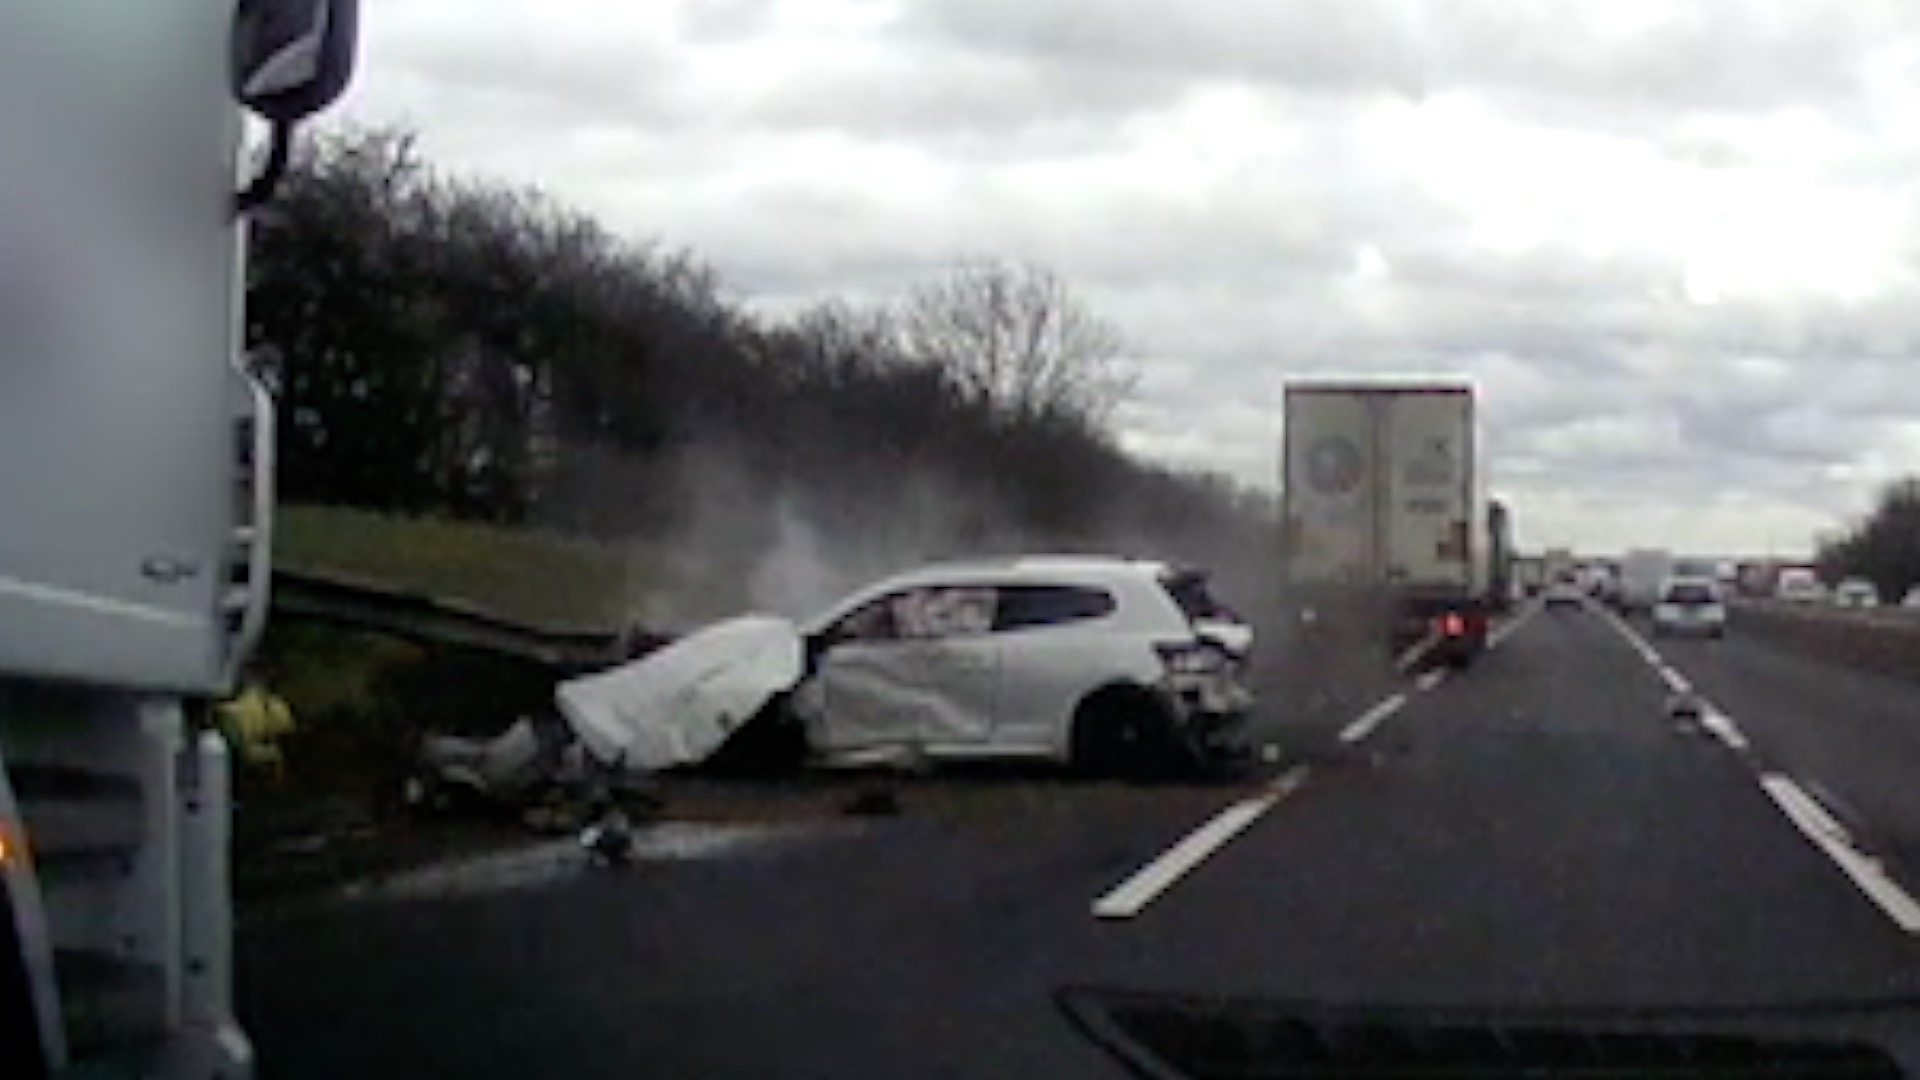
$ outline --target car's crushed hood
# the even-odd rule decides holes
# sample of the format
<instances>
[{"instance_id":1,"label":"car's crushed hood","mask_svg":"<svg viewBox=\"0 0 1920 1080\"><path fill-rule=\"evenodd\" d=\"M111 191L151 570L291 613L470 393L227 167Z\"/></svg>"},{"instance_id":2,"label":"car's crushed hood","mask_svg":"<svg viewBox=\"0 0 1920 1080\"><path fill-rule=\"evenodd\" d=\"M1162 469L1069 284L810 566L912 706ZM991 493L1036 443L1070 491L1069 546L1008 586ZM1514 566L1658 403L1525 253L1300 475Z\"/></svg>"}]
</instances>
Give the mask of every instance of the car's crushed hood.
<instances>
[{"instance_id":1,"label":"car's crushed hood","mask_svg":"<svg viewBox=\"0 0 1920 1080\"><path fill-rule=\"evenodd\" d=\"M792 622L775 616L750 615L719 622L620 667L560 684L555 693L555 703L589 753L603 764L648 771L698 763L712 755L774 696L791 689L801 680L804 671L802 639Z\"/></svg>"}]
</instances>

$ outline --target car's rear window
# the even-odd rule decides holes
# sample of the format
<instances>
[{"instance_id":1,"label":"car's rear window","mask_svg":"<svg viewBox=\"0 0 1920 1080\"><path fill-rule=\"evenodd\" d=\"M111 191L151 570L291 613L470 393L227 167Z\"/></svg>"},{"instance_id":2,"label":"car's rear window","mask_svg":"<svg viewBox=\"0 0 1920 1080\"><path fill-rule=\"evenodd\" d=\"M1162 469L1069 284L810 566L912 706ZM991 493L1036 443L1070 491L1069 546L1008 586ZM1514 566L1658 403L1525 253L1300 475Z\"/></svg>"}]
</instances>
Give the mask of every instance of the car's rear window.
<instances>
[{"instance_id":1,"label":"car's rear window","mask_svg":"<svg viewBox=\"0 0 1920 1080\"><path fill-rule=\"evenodd\" d=\"M999 587L994 631L1006 631L1076 622L1098 618L1112 613L1116 606L1113 597L1102 589L1078 586L1017 585Z\"/></svg>"},{"instance_id":2,"label":"car's rear window","mask_svg":"<svg viewBox=\"0 0 1920 1080\"><path fill-rule=\"evenodd\" d=\"M1169 575L1162 580L1169 594L1189 620L1238 620L1238 616L1229 608L1217 601L1210 592L1208 578L1203 572L1187 571Z\"/></svg>"},{"instance_id":3,"label":"car's rear window","mask_svg":"<svg viewBox=\"0 0 1920 1080\"><path fill-rule=\"evenodd\" d=\"M1669 603L1688 604L1701 604L1714 602L1715 598L1712 587L1702 584L1678 584L1668 587L1666 599Z\"/></svg>"}]
</instances>

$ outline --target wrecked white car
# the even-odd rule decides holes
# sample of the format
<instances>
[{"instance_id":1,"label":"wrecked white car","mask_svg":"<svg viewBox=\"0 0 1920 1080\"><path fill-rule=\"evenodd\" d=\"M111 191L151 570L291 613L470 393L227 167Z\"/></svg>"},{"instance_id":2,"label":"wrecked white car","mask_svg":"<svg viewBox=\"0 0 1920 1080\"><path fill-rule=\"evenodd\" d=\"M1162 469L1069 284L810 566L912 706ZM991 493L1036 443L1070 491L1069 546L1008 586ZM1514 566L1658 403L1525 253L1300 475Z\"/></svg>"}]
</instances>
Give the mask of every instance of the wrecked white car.
<instances>
[{"instance_id":1,"label":"wrecked white car","mask_svg":"<svg viewBox=\"0 0 1920 1080\"><path fill-rule=\"evenodd\" d=\"M763 615L722 622L619 669L562 684L555 701L590 753L603 763L648 771L705 760L748 726L798 730L810 755L830 763L991 758L1055 759L1101 773L1133 773L1198 762L1229 750L1252 699L1239 679L1252 642L1250 628L1208 595L1205 575L1154 562L1101 558L1030 557L928 567L863 589L802 627Z\"/></svg>"}]
</instances>

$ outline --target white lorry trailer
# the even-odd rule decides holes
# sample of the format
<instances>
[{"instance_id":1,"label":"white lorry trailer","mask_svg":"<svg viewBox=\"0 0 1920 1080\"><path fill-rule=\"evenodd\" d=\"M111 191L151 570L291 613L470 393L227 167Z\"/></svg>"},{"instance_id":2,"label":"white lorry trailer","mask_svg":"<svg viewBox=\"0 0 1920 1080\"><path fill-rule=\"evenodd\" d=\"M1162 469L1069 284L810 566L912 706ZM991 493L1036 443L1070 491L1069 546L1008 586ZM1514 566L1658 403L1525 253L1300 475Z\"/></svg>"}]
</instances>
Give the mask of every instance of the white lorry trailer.
<instances>
[{"instance_id":1,"label":"white lorry trailer","mask_svg":"<svg viewBox=\"0 0 1920 1080\"><path fill-rule=\"evenodd\" d=\"M1658 599L1662 588L1669 577L1674 576L1676 562L1670 552L1659 549L1638 549L1627 552L1621 560L1618 584L1618 602L1621 609L1627 613L1651 611Z\"/></svg>"},{"instance_id":2,"label":"white lorry trailer","mask_svg":"<svg viewBox=\"0 0 1920 1080\"><path fill-rule=\"evenodd\" d=\"M334 100L350 76L357 9L352 0L0 0L0 327L0 904L0 1075L236 1076L251 1072L251 1050L231 1006L227 756L208 720L208 702L228 691L265 618L274 449L269 398L239 365L244 217L283 172L294 124ZM243 106L268 122L270 150L249 179L242 170Z\"/></svg>"},{"instance_id":3,"label":"white lorry trailer","mask_svg":"<svg viewBox=\"0 0 1920 1080\"><path fill-rule=\"evenodd\" d=\"M1441 660L1465 664L1484 648L1488 622L1494 541L1479 467L1475 391L1459 382L1330 383L1290 383L1285 395L1283 577L1296 594L1338 592L1372 593L1381 599L1387 644L1398 654L1418 647Z\"/></svg>"}]
</instances>

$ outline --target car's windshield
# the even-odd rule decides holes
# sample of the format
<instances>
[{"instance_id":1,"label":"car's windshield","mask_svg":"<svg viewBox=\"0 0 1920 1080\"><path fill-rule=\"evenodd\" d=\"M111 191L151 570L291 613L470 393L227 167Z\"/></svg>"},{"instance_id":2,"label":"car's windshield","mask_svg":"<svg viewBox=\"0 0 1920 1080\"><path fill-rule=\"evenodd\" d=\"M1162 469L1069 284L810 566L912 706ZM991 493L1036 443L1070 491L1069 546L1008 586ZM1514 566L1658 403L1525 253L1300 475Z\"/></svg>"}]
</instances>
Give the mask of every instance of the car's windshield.
<instances>
[{"instance_id":1,"label":"car's windshield","mask_svg":"<svg viewBox=\"0 0 1920 1080\"><path fill-rule=\"evenodd\" d=\"M1397 1075L1419 1053L1460 1075L1579 1072L1662 1024L1693 1036L1920 1039L1920 83L1920 1L1817 0L212 0L154 3L0 1L0 1032L0 1075L110 1075L153 1062L216 1075L331 1076L1051 1076L1109 1072L1094 1040L1143 1025L1190 1067L1238 1075ZM1243 1056L1304 1047L1326 1059L1265 1068Z\"/></svg>"}]
</instances>

